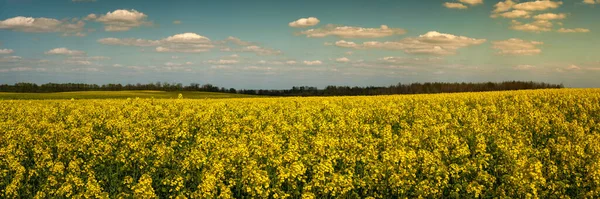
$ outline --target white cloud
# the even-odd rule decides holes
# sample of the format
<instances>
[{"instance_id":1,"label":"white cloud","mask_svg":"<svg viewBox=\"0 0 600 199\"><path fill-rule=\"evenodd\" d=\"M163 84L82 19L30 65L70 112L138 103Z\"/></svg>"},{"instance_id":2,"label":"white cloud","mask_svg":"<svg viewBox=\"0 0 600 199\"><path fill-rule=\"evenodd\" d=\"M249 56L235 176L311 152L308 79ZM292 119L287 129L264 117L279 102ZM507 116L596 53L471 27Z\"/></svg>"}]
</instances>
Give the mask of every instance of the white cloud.
<instances>
[{"instance_id":1,"label":"white cloud","mask_svg":"<svg viewBox=\"0 0 600 199\"><path fill-rule=\"evenodd\" d=\"M84 19L85 20L94 20L98 18L97 15L92 13L92 14L87 15Z\"/></svg>"},{"instance_id":2,"label":"white cloud","mask_svg":"<svg viewBox=\"0 0 600 199\"><path fill-rule=\"evenodd\" d=\"M483 4L483 0L457 0L462 3L472 5L470 6L481 4Z\"/></svg>"},{"instance_id":3,"label":"white cloud","mask_svg":"<svg viewBox=\"0 0 600 199\"><path fill-rule=\"evenodd\" d=\"M107 60L111 59L110 57L100 56L91 56L89 57L85 56L81 56L79 57L69 57L66 59L71 60L77 60L94 61Z\"/></svg>"},{"instance_id":4,"label":"white cloud","mask_svg":"<svg viewBox=\"0 0 600 199\"><path fill-rule=\"evenodd\" d=\"M297 64L297 62L293 60L289 60L285 62L286 64L290 65Z\"/></svg>"},{"instance_id":5,"label":"white cloud","mask_svg":"<svg viewBox=\"0 0 600 199\"><path fill-rule=\"evenodd\" d=\"M587 33L591 31L589 29L581 28L568 29L564 28L560 28L557 32L562 33Z\"/></svg>"},{"instance_id":6,"label":"white cloud","mask_svg":"<svg viewBox=\"0 0 600 199\"><path fill-rule=\"evenodd\" d=\"M106 31L126 31L132 29L130 28L138 27L142 25L151 25L153 22L146 21L147 15L141 12L134 10L128 10L121 9L111 12L106 12L108 13L99 17L95 18L95 21L103 23Z\"/></svg>"},{"instance_id":7,"label":"white cloud","mask_svg":"<svg viewBox=\"0 0 600 199\"><path fill-rule=\"evenodd\" d=\"M532 70L536 68L536 66L530 65L518 65L513 68L516 70Z\"/></svg>"},{"instance_id":8,"label":"white cloud","mask_svg":"<svg viewBox=\"0 0 600 199\"><path fill-rule=\"evenodd\" d=\"M409 54L418 54L441 55L449 55L456 54L457 49L475 45L479 45L485 42L485 39L476 39L463 36L459 36L432 31L418 37L411 37L403 39L399 41L392 42L388 41L384 42L374 41L364 42L361 44L342 40L335 43L335 45L339 47L359 49L373 49L396 50L401 50Z\"/></svg>"},{"instance_id":9,"label":"white cloud","mask_svg":"<svg viewBox=\"0 0 600 199\"><path fill-rule=\"evenodd\" d=\"M252 66L248 66L241 68L244 70L248 70L263 71L269 71L274 69L270 67L266 67Z\"/></svg>"},{"instance_id":10,"label":"white cloud","mask_svg":"<svg viewBox=\"0 0 600 199\"><path fill-rule=\"evenodd\" d=\"M493 44L492 48L498 50L497 54L506 55L535 55L541 53L541 49L538 48L538 46L543 44L543 42L533 41L525 41L520 39L512 38L511 39L500 41L493 41L492 44Z\"/></svg>"},{"instance_id":11,"label":"white cloud","mask_svg":"<svg viewBox=\"0 0 600 199\"><path fill-rule=\"evenodd\" d=\"M78 32L74 33L70 33L66 32L67 33L63 33L62 36L71 36L84 37L88 35L86 33Z\"/></svg>"},{"instance_id":12,"label":"white cloud","mask_svg":"<svg viewBox=\"0 0 600 199\"><path fill-rule=\"evenodd\" d=\"M405 29L395 28L390 28L386 25L381 25L380 28L367 28L347 26L339 26L330 24L320 28L314 29L310 29L299 33L308 37L315 38L320 38L330 36L334 36L342 38L374 38L385 37L395 35L401 35L406 33Z\"/></svg>"},{"instance_id":13,"label":"white cloud","mask_svg":"<svg viewBox=\"0 0 600 199\"><path fill-rule=\"evenodd\" d=\"M561 1L541 0L536 0L538 1L533 1L520 3L513 6L514 9L530 11L541 11L549 9L555 9L559 7L559 6L563 4Z\"/></svg>"},{"instance_id":14,"label":"white cloud","mask_svg":"<svg viewBox=\"0 0 600 199\"><path fill-rule=\"evenodd\" d=\"M221 51L226 52L249 52L254 53L258 55L278 55L283 53L279 50L273 49L265 47L259 46L254 42L252 42L244 41L238 38L230 36L226 39L221 41L214 42L215 44L222 45L221 47ZM237 47L241 47L239 48L232 48L227 46L226 44L233 44Z\"/></svg>"},{"instance_id":15,"label":"white cloud","mask_svg":"<svg viewBox=\"0 0 600 199\"><path fill-rule=\"evenodd\" d=\"M222 43L226 43L228 42L241 46L247 46L254 45L254 43L252 42L244 41L236 37L230 36L225 40L220 42Z\"/></svg>"},{"instance_id":16,"label":"white cloud","mask_svg":"<svg viewBox=\"0 0 600 199\"><path fill-rule=\"evenodd\" d=\"M323 63L319 60L315 60L313 61L304 61L302 62L306 65L312 66L313 65L320 65Z\"/></svg>"},{"instance_id":17,"label":"white cloud","mask_svg":"<svg viewBox=\"0 0 600 199\"><path fill-rule=\"evenodd\" d=\"M223 65L214 65L216 66L211 66L211 69L229 69L233 68L231 66Z\"/></svg>"},{"instance_id":18,"label":"white cloud","mask_svg":"<svg viewBox=\"0 0 600 199\"><path fill-rule=\"evenodd\" d=\"M317 25L320 21L318 18L313 17L310 17L306 18L301 18L295 21L289 23L290 28L291 27L298 28L304 28Z\"/></svg>"},{"instance_id":19,"label":"white cloud","mask_svg":"<svg viewBox=\"0 0 600 199\"><path fill-rule=\"evenodd\" d=\"M566 67L566 70L581 70L581 68L579 66L575 65L568 65L570 66Z\"/></svg>"},{"instance_id":20,"label":"white cloud","mask_svg":"<svg viewBox=\"0 0 600 199\"><path fill-rule=\"evenodd\" d=\"M49 18L36 18L19 16L0 21L0 29L7 29L15 31L26 32L57 32L70 33L83 31L85 25L85 21L77 20L73 23L69 20L60 20Z\"/></svg>"},{"instance_id":21,"label":"white cloud","mask_svg":"<svg viewBox=\"0 0 600 199\"><path fill-rule=\"evenodd\" d=\"M528 23L524 24L518 21L514 20L513 20L510 28L514 30L529 32L538 32L536 33L542 32L546 32L551 31L551 29L553 25L550 21L544 20L537 20L531 23Z\"/></svg>"},{"instance_id":22,"label":"white cloud","mask_svg":"<svg viewBox=\"0 0 600 199\"><path fill-rule=\"evenodd\" d=\"M247 46L240 49L235 49L232 51L241 52L250 52L254 53L258 55L277 55L282 54L282 52L278 50L252 45L254 46Z\"/></svg>"},{"instance_id":23,"label":"white cloud","mask_svg":"<svg viewBox=\"0 0 600 199\"><path fill-rule=\"evenodd\" d=\"M23 57L17 56L4 56L6 57L1 57L0 60L0 62L17 62L23 59L21 58Z\"/></svg>"},{"instance_id":24,"label":"white cloud","mask_svg":"<svg viewBox=\"0 0 600 199\"><path fill-rule=\"evenodd\" d=\"M236 64L240 62L238 60L226 59L221 59L219 60L212 60L206 61L206 63L215 64L223 65Z\"/></svg>"},{"instance_id":25,"label":"white cloud","mask_svg":"<svg viewBox=\"0 0 600 199\"><path fill-rule=\"evenodd\" d=\"M510 19L519 18L529 18L531 17L528 11L520 10L513 10L509 12L505 12L500 14L494 14L490 16L493 18L495 18L499 16L505 18L512 18Z\"/></svg>"},{"instance_id":26,"label":"white cloud","mask_svg":"<svg viewBox=\"0 0 600 199\"><path fill-rule=\"evenodd\" d=\"M495 13L499 13L509 11L515 4L516 3L511 0L507 0L503 2L499 2L494 6L495 8L493 12Z\"/></svg>"},{"instance_id":27,"label":"white cloud","mask_svg":"<svg viewBox=\"0 0 600 199\"><path fill-rule=\"evenodd\" d=\"M566 14L561 13L557 14L553 13L547 13L543 14L540 14L535 16L534 19L539 20L558 20L565 19L567 17Z\"/></svg>"},{"instance_id":28,"label":"white cloud","mask_svg":"<svg viewBox=\"0 0 600 199\"><path fill-rule=\"evenodd\" d=\"M4 69L0 69L0 72L20 72L31 71L35 71L40 72L47 71L47 69L45 68L41 68L23 67L14 67L12 68Z\"/></svg>"},{"instance_id":29,"label":"white cloud","mask_svg":"<svg viewBox=\"0 0 600 199\"><path fill-rule=\"evenodd\" d=\"M588 4L600 4L600 0L584 0L583 3Z\"/></svg>"},{"instance_id":30,"label":"white cloud","mask_svg":"<svg viewBox=\"0 0 600 199\"><path fill-rule=\"evenodd\" d=\"M78 56L85 55L85 53L84 51L74 50L70 50L66 48L62 47L64 48L57 48L50 50L46 52L45 53L45 54L52 55L61 55L74 56Z\"/></svg>"},{"instance_id":31,"label":"white cloud","mask_svg":"<svg viewBox=\"0 0 600 199\"><path fill-rule=\"evenodd\" d=\"M181 66L184 64L179 63L167 62L163 65L168 66L172 66L170 67L177 66Z\"/></svg>"},{"instance_id":32,"label":"white cloud","mask_svg":"<svg viewBox=\"0 0 600 199\"><path fill-rule=\"evenodd\" d=\"M444 7L452 9L467 9L468 7L461 3L449 2L445 2L443 5Z\"/></svg>"},{"instance_id":33,"label":"white cloud","mask_svg":"<svg viewBox=\"0 0 600 199\"><path fill-rule=\"evenodd\" d=\"M163 40L167 43L178 44L176 43L189 44L203 44L210 43L210 39L206 37L199 35L195 33L181 33L183 34L178 34L168 37Z\"/></svg>"},{"instance_id":34,"label":"white cloud","mask_svg":"<svg viewBox=\"0 0 600 199\"><path fill-rule=\"evenodd\" d=\"M123 65L119 64L114 64L113 67L117 67L118 68L123 67Z\"/></svg>"},{"instance_id":35,"label":"white cloud","mask_svg":"<svg viewBox=\"0 0 600 199\"><path fill-rule=\"evenodd\" d=\"M157 52L172 52L189 53L198 53L205 52L209 51L209 48L178 48L168 47L158 46L160 47L156 47L155 50Z\"/></svg>"},{"instance_id":36,"label":"white cloud","mask_svg":"<svg viewBox=\"0 0 600 199\"><path fill-rule=\"evenodd\" d=\"M114 38L103 38L98 40L99 43L107 45L115 45L130 46L147 47L152 46L156 46L161 44L161 40L150 40L131 38L126 38L122 39Z\"/></svg>"},{"instance_id":37,"label":"white cloud","mask_svg":"<svg viewBox=\"0 0 600 199\"><path fill-rule=\"evenodd\" d=\"M336 61L337 62L343 63L348 62L351 60L345 57L340 57L342 58L337 58Z\"/></svg>"},{"instance_id":38,"label":"white cloud","mask_svg":"<svg viewBox=\"0 0 600 199\"><path fill-rule=\"evenodd\" d=\"M14 50L10 49L0 49L0 54L11 54L15 51Z\"/></svg>"},{"instance_id":39,"label":"white cloud","mask_svg":"<svg viewBox=\"0 0 600 199\"><path fill-rule=\"evenodd\" d=\"M99 39L98 42L102 44L111 45L134 46L143 47L158 46L155 48L156 52L177 52L192 53L205 52L210 50L214 46L209 38L199 35L195 33L181 33L183 34L178 34L159 40L151 40L131 38L120 39L116 38L107 38Z\"/></svg>"},{"instance_id":40,"label":"white cloud","mask_svg":"<svg viewBox=\"0 0 600 199\"><path fill-rule=\"evenodd\" d=\"M83 60L64 60L65 65L66 64L77 65L84 65L88 66L90 65L94 65L94 63L89 61Z\"/></svg>"},{"instance_id":41,"label":"white cloud","mask_svg":"<svg viewBox=\"0 0 600 199\"><path fill-rule=\"evenodd\" d=\"M93 67L89 67L84 68L74 68L69 71L73 72L98 72L102 71L101 69Z\"/></svg>"},{"instance_id":42,"label":"white cloud","mask_svg":"<svg viewBox=\"0 0 600 199\"><path fill-rule=\"evenodd\" d=\"M384 57L379 59L379 60L384 62L385 63L395 64L408 65L419 65L428 64L441 63L445 59L438 57L391 57Z\"/></svg>"}]
</instances>

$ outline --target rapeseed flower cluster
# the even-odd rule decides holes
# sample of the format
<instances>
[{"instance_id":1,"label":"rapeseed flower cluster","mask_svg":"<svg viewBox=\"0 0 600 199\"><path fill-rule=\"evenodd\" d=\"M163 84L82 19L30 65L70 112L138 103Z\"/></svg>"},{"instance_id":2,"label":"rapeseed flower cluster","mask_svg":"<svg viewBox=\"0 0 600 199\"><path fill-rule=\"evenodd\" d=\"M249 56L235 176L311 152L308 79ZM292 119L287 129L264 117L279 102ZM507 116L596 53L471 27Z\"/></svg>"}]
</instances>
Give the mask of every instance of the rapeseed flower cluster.
<instances>
[{"instance_id":1,"label":"rapeseed flower cluster","mask_svg":"<svg viewBox=\"0 0 600 199\"><path fill-rule=\"evenodd\" d=\"M182 95L175 99L79 100L0 100L0 198L270 198L505 198L600 198L600 89L562 89L549 90L399 96L280 98L202 100L185 99Z\"/></svg>"}]
</instances>

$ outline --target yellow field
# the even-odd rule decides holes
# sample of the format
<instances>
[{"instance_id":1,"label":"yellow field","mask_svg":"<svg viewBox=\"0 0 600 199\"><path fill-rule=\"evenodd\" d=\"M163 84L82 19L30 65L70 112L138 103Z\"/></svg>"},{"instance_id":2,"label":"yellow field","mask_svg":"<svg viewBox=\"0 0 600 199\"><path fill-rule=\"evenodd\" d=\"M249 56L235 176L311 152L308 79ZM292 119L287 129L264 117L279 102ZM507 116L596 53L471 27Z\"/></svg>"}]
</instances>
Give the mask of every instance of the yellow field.
<instances>
[{"instance_id":1,"label":"yellow field","mask_svg":"<svg viewBox=\"0 0 600 199\"><path fill-rule=\"evenodd\" d=\"M176 99L78 100L0 100L0 198L123 197L252 198L402 198L406 197L455 198L487 197L540 198L567 196L574 198L600 198L600 89L563 89L555 90L400 96L307 98L210 99L206 100Z\"/></svg>"}]
</instances>

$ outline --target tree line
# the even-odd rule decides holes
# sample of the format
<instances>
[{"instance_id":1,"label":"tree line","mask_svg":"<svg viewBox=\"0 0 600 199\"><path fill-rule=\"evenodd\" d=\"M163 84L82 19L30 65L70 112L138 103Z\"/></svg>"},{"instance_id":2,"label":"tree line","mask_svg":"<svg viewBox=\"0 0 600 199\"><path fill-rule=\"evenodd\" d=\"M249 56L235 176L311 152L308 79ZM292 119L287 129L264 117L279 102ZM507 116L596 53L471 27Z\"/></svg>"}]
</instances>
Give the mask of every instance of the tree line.
<instances>
[{"instance_id":1,"label":"tree line","mask_svg":"<svg viewBox=\"0 0 600 199\"><path fill-rule=\"evenodd\" d=\"M328 86L323 89L318 89L317 87L305 86L293 87L289 89L276 90L272 89L247 89L237 90L233 88L227 88L215 86L211 84L206 84L202 85L195 83L184 85L180 83L173 83L160 82L145 84L106 84L102 85L77 83L50 83L38 85L34 83L17 83L13 85L3 84L0 85L0 92L17 92L40 93L59 92L82 91L119 91L142 90L153 90L174 92L175 91L199 91L258 95L275 96L342 96L375 95L412 94L445 93L468 92L498 91L513 90L539 89L556 88L564 88L563 84L553 84L528 81L506 81L504 82L466 83L441 83L443 82L400 84L385 87L367 86L369 87Z\"/></svg>"}]
</instances>

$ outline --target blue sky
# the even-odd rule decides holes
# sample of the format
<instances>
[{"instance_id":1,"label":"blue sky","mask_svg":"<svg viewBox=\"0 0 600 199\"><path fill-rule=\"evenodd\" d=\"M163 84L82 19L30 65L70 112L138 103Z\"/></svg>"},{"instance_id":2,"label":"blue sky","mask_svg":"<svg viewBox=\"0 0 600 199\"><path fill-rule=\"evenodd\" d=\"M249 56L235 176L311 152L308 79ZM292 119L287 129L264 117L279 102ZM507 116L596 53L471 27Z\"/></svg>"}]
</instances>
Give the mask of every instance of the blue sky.
<instances>
[{"instance_id":1,"label":"blue sky","mask_svg":"<svg viewBox=\"0 0 600 199\"><path fill-rule=\"evenodd\" d=\"M235 88L286 88L299 85L317 86L338 85L360 86L418 82L467 82L521 80L562 83L569 87L600 87L600 40L597 33L600 29L600 1L587 0L543 1L439 0L423 1L416 0L404 1L380 0L357 1L180 1L53 0L0 0L0 83L33 82L38 83L57 82L114 83L147 83L151 82L206 83Z\"/></svg>"}]
</instances>

